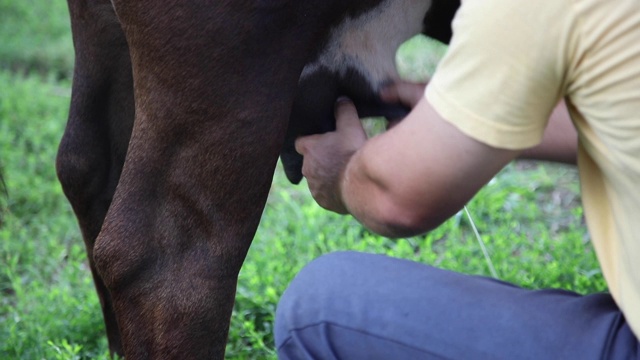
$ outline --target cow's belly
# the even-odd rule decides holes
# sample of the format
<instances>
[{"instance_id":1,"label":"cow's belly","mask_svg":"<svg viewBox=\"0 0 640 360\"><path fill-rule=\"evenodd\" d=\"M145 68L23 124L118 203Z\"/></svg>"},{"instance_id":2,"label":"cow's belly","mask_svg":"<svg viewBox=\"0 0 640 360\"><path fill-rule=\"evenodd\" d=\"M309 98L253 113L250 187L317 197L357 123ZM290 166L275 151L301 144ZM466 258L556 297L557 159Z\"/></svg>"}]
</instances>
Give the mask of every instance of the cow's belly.
<instances>
[{"instance_id":1,"label":"cow's belly","mask_svg":"<svg viewBox=\"0 0 640 360\"><path fill-rule=\"evenodd\" d=\"M384 0L380 5L365 12L354 18L349 17L344 19L339 25L331 29L328 41L315 60L305 66L300 78L301 85L307 79L319 73L324 73L347 82L350 71L361 75L369 89L364 90L377 91L385 84L398 78L395 62L395 55L398 48L403 42L422 31L424 18L431 3L429 0ZM353 96L358 94L343 94Z\"/></svg>"}]
</instances>

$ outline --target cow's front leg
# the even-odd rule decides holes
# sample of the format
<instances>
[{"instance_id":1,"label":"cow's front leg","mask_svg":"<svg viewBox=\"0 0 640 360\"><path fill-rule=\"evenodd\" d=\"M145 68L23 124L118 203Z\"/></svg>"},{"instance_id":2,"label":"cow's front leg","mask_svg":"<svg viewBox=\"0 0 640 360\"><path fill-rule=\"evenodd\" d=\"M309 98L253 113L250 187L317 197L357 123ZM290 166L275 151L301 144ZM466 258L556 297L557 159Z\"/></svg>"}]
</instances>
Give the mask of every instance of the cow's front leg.
<instances>
[{"instance_id":1,"label":"cow's front leg","mask_svg":"<svg viewBox=\"0 0 640 360\"><path fill-rule=\"evenodd\" d=\"M94 249L94 256L98 270L111 294L127 358L190 359L223 358L238 273L258 224L270 185L276 161L282 142L298 76L309 51L312 34L308 24L291 21L299 14L297 2L264 2L158 1L154 2L114 1L116 10L124 29L131 53L135 89L136 119L123 171L112 203Z\"/></svg>"}]
</instances>

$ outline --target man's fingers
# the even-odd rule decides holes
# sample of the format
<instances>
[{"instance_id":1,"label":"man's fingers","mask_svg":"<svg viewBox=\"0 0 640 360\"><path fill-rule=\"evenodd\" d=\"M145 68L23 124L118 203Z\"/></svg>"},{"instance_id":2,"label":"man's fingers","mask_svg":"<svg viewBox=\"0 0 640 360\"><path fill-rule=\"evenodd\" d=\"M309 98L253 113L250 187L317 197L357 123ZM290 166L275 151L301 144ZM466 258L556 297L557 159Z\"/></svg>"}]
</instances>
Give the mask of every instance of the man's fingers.
<instances>
[{"instance_id":1,"label":"man's fingers","mask_svg":"<svg viewBox=\"0 0 640 360\"><path fill-rule=\"evenodd\" d=\"M341 97L336 101L335 106L336 131L341 132L346 130L350 131L355 128L360 129L362 126L355 106L349 98Z\"/></svg>"},{"instance_id":2,"label":"man's fingers","mask_svg":"<svg viewBox=\"0 0 640 360\"><path fill-rule=\"evenodd\" d=\"M419 102L424 94L426 84L420 83L413 83L402 81L381 89L380 95L383 101L391 103L401 103L412 108Z\"/></svg>"},{"instance_id":3,"label":"man's fingers","mask_svg":"<svg viewBox=\"0 0 640 360\"><path fill-rule=\"evenodd\" d=\"M297 138L295 142L295 149L299 154L304 155L307 151L308 146L310 141L313 141L313 139L315 135L311 135L309 136L305 136Z\"/></svg>"},{"instance_id":4,"label":"man's fingers","mask_svg":"<svg viewBox=\"0 0 640 360\"><path fill-rule=\"evenodd\" d=\"M347 98L339 98L335 104L336 129L335 133L340 133L340 137L348 139L350 143L359 140L366 140L366 134L361 123L356 109L353 103ZM320 140L320 138L331 134L327 133L328 134L318 134L306 136L302 136L296 139L295 144L295 148L298 153L302 155L306 154L310 147L313 147L315 142Z\"/></svg>"}]
</instances>

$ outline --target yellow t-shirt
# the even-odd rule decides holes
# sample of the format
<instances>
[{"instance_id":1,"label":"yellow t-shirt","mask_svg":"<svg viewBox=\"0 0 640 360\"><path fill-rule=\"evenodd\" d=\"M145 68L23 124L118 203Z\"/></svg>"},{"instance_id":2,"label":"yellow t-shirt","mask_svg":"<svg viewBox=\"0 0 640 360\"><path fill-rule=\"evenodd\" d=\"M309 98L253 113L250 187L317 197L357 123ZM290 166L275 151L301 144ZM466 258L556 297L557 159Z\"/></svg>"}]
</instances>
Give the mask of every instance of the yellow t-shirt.
<instances>
[{"instance_id":1,"label":"yellow t-shirt","mask_svg":"<svg viewBox=\"0 0 640 360\"><path fill-rule=\"evenodd\" d=\"M540 142L551 111L560 99L564 97L579 135L579 165L583 202L589 231L611 293L636 335L640 338L640 0L546 0L526 1L504 0L464 0L453 22L454 35L448 51L438 68L426 91L426 98L442 116L469 136L494 147L513 149L522 149L534 146Z\"/></svg>"}]
</instances>

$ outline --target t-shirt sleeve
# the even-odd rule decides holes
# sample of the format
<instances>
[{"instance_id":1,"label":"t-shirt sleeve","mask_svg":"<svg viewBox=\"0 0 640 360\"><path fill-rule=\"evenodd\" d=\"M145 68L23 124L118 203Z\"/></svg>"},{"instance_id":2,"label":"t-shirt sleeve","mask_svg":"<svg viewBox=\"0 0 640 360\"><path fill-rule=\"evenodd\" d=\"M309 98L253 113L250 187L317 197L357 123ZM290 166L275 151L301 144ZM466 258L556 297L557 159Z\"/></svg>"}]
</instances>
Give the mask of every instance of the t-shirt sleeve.
<instances>
[{"instance_id":1,"label":"t-shirt sleeve","mask_svg":"<svg viewBox=\"0 0 640 360\"><path fill-rule=\"evenodd\" d=\"M561 0L542 0L530 1L508 0L464 0L452 24L454 34L449 48L427 88L425 95L430 103L440 115L470 137L494 147L512 149L525 149L536 145L541 141L549 116L565 90L565 70L567 54L570 50L571 12L569 1Z\"/></svg>"}]
</instances>

